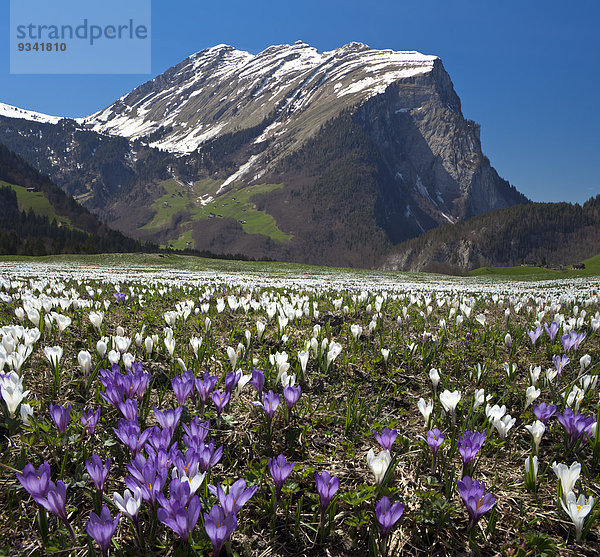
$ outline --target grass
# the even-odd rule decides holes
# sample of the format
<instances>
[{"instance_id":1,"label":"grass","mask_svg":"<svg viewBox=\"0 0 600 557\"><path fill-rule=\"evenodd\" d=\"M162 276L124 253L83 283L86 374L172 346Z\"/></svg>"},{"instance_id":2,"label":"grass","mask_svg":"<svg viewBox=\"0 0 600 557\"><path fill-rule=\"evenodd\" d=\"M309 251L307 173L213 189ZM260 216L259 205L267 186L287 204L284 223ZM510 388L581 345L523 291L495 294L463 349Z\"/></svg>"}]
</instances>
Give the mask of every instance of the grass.
<instances>
[{"instance_id":1,"label":"grass","mask_svg":"<svg viewBox=\"0 0 600 557\"><path fill-rule=\"evenodd\" d=\"M0 186L10 186L16 193L19 210L28 212L31 208L37 215L49 217L48 218L51 222L54 218L58 221L65 221L68 225L69 221L66 217L59 216L43 192L38 191L34 192L28 192L26 187L12 184L2 181L0 181Z\"/></svg>"},{"instance_id":2,"label":"grass","mask_svg":"<svg viewBox=\"0 0 600 557\"><path fill-rule=\"evenodd\" d=\"M188 241L192 241L191 222L216 218L231 218L237 221L246 233L266 235L276 242L287 242L293 237L281 231L273 217L265 212L258 210L252 200L253 195L270 192L283 186L279 184L263 184L241 188L235 185L225 193L203 206L201 202L202 196L214 196L221 182L209 179L195 182L192 189L173 179L159 183L166 192L154 201L152 208L155 212L153 218L147 223L140 227L141 230L156 231L166 228L177 214L185 210L190 212L190 219L182 224L183 232L166 243L178 249L184 249Z\"/></svg>"},{"instance_id":3,"label":"grass","mask_svg":"<svg viewBox=\"0 0 600 557\"><path fill-rule=\"evenodd\" d=\"M540 267L523 266L505 267L485 267L473 270L470 274L475 277L499 277L508 279L512 278L517 279L528 279L533 280L584 277L598 275L600 274L600 254L584 261L585 269L581 270L574 270L570 268L566 268L562 270L557 270Z\"/></svg>"}]
</instances>

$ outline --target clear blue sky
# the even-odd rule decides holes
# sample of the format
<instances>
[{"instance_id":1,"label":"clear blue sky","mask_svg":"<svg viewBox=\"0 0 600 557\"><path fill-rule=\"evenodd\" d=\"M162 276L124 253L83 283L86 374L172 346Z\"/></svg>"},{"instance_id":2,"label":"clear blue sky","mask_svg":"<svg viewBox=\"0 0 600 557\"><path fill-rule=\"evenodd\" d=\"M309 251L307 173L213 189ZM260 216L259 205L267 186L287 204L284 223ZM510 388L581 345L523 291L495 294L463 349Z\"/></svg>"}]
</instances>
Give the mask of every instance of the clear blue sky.
<instances>
[{"instance_id":1,"label":"clear blue sky","mask_svg":"<svg viewBox=\"0 0 600 557\"><path fill-rule=\"evenodd\" d=\"M595 0L574 0L570 3L552 0L505 0L501 2L482 0L411 0L347 1L305 0L298 2L250 1L152 0L152 75L96 76L9 75L8 39L0 52L0 101L53 115L84 116L112 103L115 99L197 51L223 42L256 53L273 44L291 43L300 38L321 51L336 48L351 41L361 41L373 47L412 50L440 56L462 101L464 116L480 123L483 150L500 174L534 201L561 201L582 202L600 191L600 4ZM0 10L0 32L8 36L9 3L4 1Z\"/></svg>"}]
</instances>

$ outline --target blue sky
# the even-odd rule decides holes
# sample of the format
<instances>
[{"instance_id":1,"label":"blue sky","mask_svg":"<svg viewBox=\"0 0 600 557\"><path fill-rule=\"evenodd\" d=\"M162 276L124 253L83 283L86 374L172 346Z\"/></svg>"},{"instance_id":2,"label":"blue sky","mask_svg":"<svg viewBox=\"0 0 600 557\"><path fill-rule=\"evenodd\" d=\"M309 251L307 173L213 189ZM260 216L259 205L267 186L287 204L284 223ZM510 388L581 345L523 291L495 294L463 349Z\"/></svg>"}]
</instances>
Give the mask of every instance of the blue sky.
<instances>
[{"instance_id":1,"label":"blue sky","mask_svg":"<svg viewBox=\"0 0 600 557\"><path fill-rule=\"evenodd\" d=\"M598 103L600 84L600 3L593 0L575 0L569 3L547 0L489 2L484 0L442 0L316 1L288 2L232 1L221 3L198 0L152 0L152 75L10 75L8 39L0 52L0 101L53 115L84 116L110 104L120 96L197 51L223 42L256 53L273 44L291 43L300 38L321 51L335 48L352 41L361 41L375 48L418 51L440 56L462 101L464 116L480 123L483 150L499 173L534 201L562 201L581 202L600 193L600 110ZM5 0L0 9L0 31L8 37L9 6Z\"/></svg>"}]
</instances>

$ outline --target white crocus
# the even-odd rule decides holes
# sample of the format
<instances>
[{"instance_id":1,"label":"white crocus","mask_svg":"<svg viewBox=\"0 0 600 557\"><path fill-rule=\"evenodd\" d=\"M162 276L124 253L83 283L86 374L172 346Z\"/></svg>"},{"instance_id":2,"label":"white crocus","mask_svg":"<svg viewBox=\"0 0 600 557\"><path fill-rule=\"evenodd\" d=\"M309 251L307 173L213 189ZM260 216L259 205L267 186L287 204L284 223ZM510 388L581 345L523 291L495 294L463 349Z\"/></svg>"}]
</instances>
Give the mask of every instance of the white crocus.
<instances>
[{"instance_id":1,"label":"white crocus","mask_svg":"<svg viewBox=\"0 0 600 557\"><path fill-rule=\"evenodd\" d=\"M87 351L80 351L77 358L81 371L86 379L92 368L91 354Z\"/></svg>"},{"instance_id":2,"label":"white crocus","mask_svg":"<svg viewBox=\"0 0 600 557\"><path fill-rule=\"evenodd\" d=\"M361 336L362 334L362 327L358 324L352 324L350 328L352 336L356 342Z\"/></svg>"},{"instance_id":3,"label":"white crocus","mask_svg":"<svg viewBox=\"0 0 600 557\"><path fill-rule=\"evenodd\" d=\"M2 397L6 404L10 416L14 417L17 410L22 401L29 393L29 391L23 391L22 379L16 372L12 371L7 375L3 376L0 385L0 389Z\"/></svg>"},{"instance_id":4,"label":"white crocus","mask_svg":"<svg viewBox=\"0 0 600 557\"><path fill-rule=\"evenodd\" d=\"M31 423L31 417L33 417L33 408L28 403L24 403L22 402L20 406L20 413L21 419L24 425L30 425Z\"/></svg>"},{"instance_id":5,"label":"white crocus","mask_svg":"<svg viewBox=\"0 0 600 557\"><path fill-rule=\"evenodd\" d=\"M170 357L173 358L175 346L175 339L172 337L166 337L164 340L164 344L167 351Z\"/></svg>"},{"instance_id":6,"label":"white crocus","mask_svg":"<svg viewBox=\"0 0 600 557\"><path fill-rule=\"evenodd\" d=\"M591 364L591 357L589 354L585 354L585 355L581 357L579 361L580 363L580 370L582 374Z\"/></svg>"},{"instance_id":7,"label":"white crocus","mask_svg":"<svg viewBox=\"0 0 600 557\"><path fill-rule=\"evenodd\" d=\"M195 357L198 358L198 353L203 341L203 337L191 337L190 340L190 344L194 353Z\"/></svg>"},{"instance_id":8,"label":"white crocus","mask_svg":"<svg viewBox=\"0 0 600 557\"><path fill-rule=\"evenodd\" d=\"M151 356L154 347L154 343L153 338L149 336L145 338L144 343L145 349L148 356Z\"/></svg>"},{"instance_id":9,"label":"white crocus","mask_svg":"<svg viewBox=\"0 0 600 557\"><path fill-rule=\"evenodd\" d=\"M298 360L299 360L303 375L304 374L305 374L308 361L309 357L309 352L307 351L298 351Z\"/></svg>"},{"instance_id":10,"label":"white crocus","mask_svg":"<svg viewBox=\"0 0 600 557\"><path fill-rule=\"evenodd\" d=\"M581 470L581 465L579 462L575 462L569 467L565 464L553 462L552 464L552 468L561 485L563 500L566 501L566 497L568 493L573 491L573 488L579 477Z\"/></svg>"},{"instance_id":11,"label":"white crocus","mask_svg":"<svg viewBox=\"0 0 600 557\"><path fill-rule=\"evenodd\" d=\"M103 358L106 354L108 348L107 345L106 341L104 339L100 339L97 343L96 346L96 350L100 357Z\"/></svg>"},{"instance_id":12,"label":"white crocus","mask_svg":"<svg viewBox=\"0 0 600 557\"><path fill-rule=\"evenodd\" d=\"M342 345L336 342L331 342L328 349L327 358L327 370L330 366L337 358L342 351Z\"/></svg>"},{"instance_id":13,"label":"white crocus","mask_svg":"<svg viewBox=\"0 0 600 557\"><path fill-rule=\"evenodd\" d=\"M233 371L235 371L237 362L238 355L236 351L233 347L229 346L227 348L227 354Z\"/></svg>"},{"instance_id":14,"label":"white crocus","mask_svg":"<svg viewBox=\"0 0 600 557\"><path fill-rule=\"evenodd\" d=\"M440 376L439 371L435 368L431 368L429 372L429 376L433 386L435 392L437 392L437 388L439 384L440 380Z\"/></svg>"},{"instance_id":15,"label":"white crocus","mask_svg":"<svg viewBox=\"0 0 600 557\"><path fill-rule=\"evenodd\" d=\"M530 382L532 386L536 386L538 381L541 374L541 366L530 366L529 370L529 374Z\"/></svg>"},{"instance_id":16,"label":"white crocus","mask_svg":"<svg viewBox=\"0 0 600 557\"><path fill-rule=\"evenodd\" d=\"M491 406L487 404L485 411L487 419L492 422L496 420L500 420L505 415L507 410L505 405L500 406L498 405Z\"/></svg>"},{"instance_id":17,"label":"white crocus","mask_svg":"<svg viewBox=\"0 0 600 557\"><path fill-rule=\"evenodd\" d=\"M266 326L263 322L259 321L257 321L256 326L257 333L257 337L259 341L262 341Z\"/></svg>"},{"instance_id":18,"label":"white crocus","mask_svg":"<svg viewBox=\"0 0 600 557\"><path fill-rule=\"evenodd\" d=\"M122 497L118 492L113 492L113 499L118 509L131 520L135 522L142 503L142 497L140 488L136 487L133 492L128 489L126 489Z\"/></svg>"},{"instance_id":19,"label":"white crocus","mask_svg":"<svg viewBox=\"0 0 600 557\"><path fill-rule=\"evenodd\" d=\"M537 419L533 424L524 426L531 434L535 444L536 450L536 454L539 454L539 445L546 428L544 423Z\"/></svg>"},{"instance_id":20,"label":"white crocus","mask_svg":"<svg viewBox=\"0 0 600 557\"><path fill-rule=\"evenodd\" d=\"M381 352L382 356L384 360L384 363L387 364L390 352L389 349L383 348L382 347Z\"/></svg>"},{"instance_id":21,"label":"white crocus","mask_svg":"<svg viewBox=\"0 0 600 557\"><path fill-rule=\"evenodd\" d=\"M53 369L57 369L60 363L61 358L62 360L63 351L62 347L58 346L44 348L44 353L53 368Z\"/></svg>"},{"instance_id":22,"label":"white crocus","mask_svg":"<svg viewBox=\"0 0 600 557\"><path fill-rule=\"evenodd\" d=\"M539 397L541 393L540 389L539 389L534 386L529 386L526 390L526 397L525 408L526 408L531 405L533 401Z\"/></svg>"},{"instance_id":23,"label":"white crocus","mask_svg":"<svg viewBox=\"0 0 600 557\"><path fill-rule=\"evenodd\" d=\"M455 423L456 418L455 411L456 413L456 408L461 398L461 395L460 391L456 390L452 392L448 390L444 390L440 395L440 401L445 411L451 414L452 422Z\"/></svg>"},{"instance_id":24,"label":"white crocus","mask_svg":"<svg viewBox=\"0 0 600 557\"><path fill-rule=\"evenodd\" d=\"M107 357L110 363L113 364L118 364L121 358L121 356L119 352L114 350L110 350L108 353Z\"/></svg>"},{"instance_id":25,"label":"white crocus","mask_svg":"<svg viewBox=\"0 0 600 557\"><path fill-rule=\"evenodd\" d=\"M433 410L433 401L430 400L426 402L424 398L421 397L418 402L418 408L421 413L423 417L425 422L425 426L428 427L429 419Z\"/></svg>"},{"instance_id":26,"label":"white crocus","mask_svg":"<svg viewBox=\"0 0 600 557\"><path fill-rule=\"evenodd\" d=\"M510 414L506 414L502 419L496 420L493 421L493 425L499 434L502 439L506 438L508 432L514 425L516 421L516 418L512 418Z\"/></svg>"},{"instance_id":27,"label":"white crocus","mask_svg":"<svg viewBox=\"0 0 600 557\"><path fill-rule=\"evenodd\" d=\"M539 467L538 459L537 456L528 456L525 460L524 466L526 475L530 474L531 468L533 469L533 480L536 481Z\"/></svg>"},{"instance_id":28,"label":"white crocus","mask_svg":"<svg viewBox=\"0 0 600 557\"><path fill-rule=\"evenodd\" d=\"M367 455L367 463L372 473L374 474L376 483L380 485L391 461L391 453L387 450L382 450L379 454L375 455L373 449L370 449Z\"/></svg>"},{"instance_id":29,"label":"white crocus","mask_svg":"<svg viewBox=\"0 0 600 557\"><path fill-rule=\"evenodd\" d=\"M475 410L482 406L485 401L485 392L483 388L479 389L475 389L474 399L473 410Z\"/></svg>"},{"instance_id":30,"label":"white crocus","mask_svg":"<svg viewBox=\"0 0 600 557\"><path fill-rule=\"evenodd\" d=\"M567 495L564 501L561 501L562 506L573 522L576 532L576 539L577 543L581 542L583 526L585 517L589 514L594 504L594 500L591 496L586 500L585 496L581 493L577 499L574 492L570 491Z\"/></svg>"}]
</instances>

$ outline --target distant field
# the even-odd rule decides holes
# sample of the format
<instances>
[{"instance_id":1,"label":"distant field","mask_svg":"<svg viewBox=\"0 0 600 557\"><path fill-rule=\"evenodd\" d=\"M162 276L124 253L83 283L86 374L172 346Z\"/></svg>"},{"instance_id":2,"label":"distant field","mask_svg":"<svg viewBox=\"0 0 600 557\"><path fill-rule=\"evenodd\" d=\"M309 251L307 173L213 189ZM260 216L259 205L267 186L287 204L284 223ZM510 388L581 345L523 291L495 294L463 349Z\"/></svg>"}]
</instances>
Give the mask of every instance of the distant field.
<instances>
[{"instance_id":1,"label":"distant field","mask_svg":"<svg viewBox=\"0 0 600 557\"><path fill-rule=\"evenodd\" d=\"M28 211L32 208L35 214L48 217L50 221L53 219L69 223L69 221L66 217L62 217L56 214L54 208L44 194L38 191L34 192L28 192L26 187L19 186L2 181L0 181L0 186L9 186L16 192L18 205L20 210Z\"/></svg>"},{"instance_id":2,"label":"distant field","mask_svg":"<svg viewBox=\"0 0 600 557\"><path fill-rule=\"evenodd\" d=\"M509 267L485 267L477 269L471 272L471 276L497 276L505 278L530 279L552 279L569 278L590 276L600 274L600 254L584 261L585 266L585 270L575 270L568 268L561 270L553 270L540 267L521 266Z\"/></svg>"},{"instance_id":3,"label":"distant field","mask_svg":"<svg viewBox=\"0 0 600 557\"><path fill-rule=\"evenodd\" d=\"M283 186L279 184L263 184L244 188L239 190L234 188L218 198L203 206L200 197L214 194L219 186L221 181L206 179L195 183L193 189L173 179L160 183L166 192L152 204L155 214L151 221L140 227L142 230L157 231L169 225L173 217L185 210L190 211L186 230L177 238L173 238L170 244L177 249L187 248L187 242L192 242L192 238L190 221L196 221L217 218L232 218L239 222L246 233L265 235L278 242L287 242L293 237L281 231L277 226L275 219L270 215L257 209L251 198L255 195L272 191Z\"/></svg>"}]
</instances>

